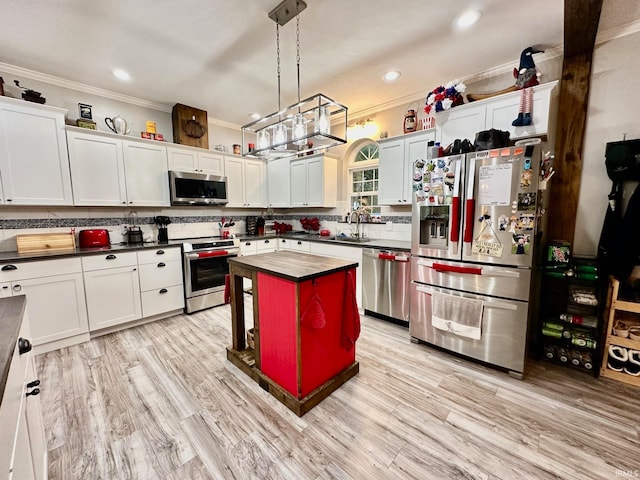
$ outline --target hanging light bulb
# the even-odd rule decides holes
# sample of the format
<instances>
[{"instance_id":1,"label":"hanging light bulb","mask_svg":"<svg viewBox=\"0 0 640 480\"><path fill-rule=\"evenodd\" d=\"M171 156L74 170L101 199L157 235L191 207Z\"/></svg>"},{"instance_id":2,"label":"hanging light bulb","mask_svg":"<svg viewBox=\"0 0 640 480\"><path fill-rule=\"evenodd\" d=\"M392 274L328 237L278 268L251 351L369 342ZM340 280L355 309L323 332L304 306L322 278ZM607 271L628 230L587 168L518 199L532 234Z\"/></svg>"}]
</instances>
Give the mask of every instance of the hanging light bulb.
<instances>
[{"instance_id":1,"label":"hanging light bulb","mask_svg":"<svg viewBox=\"0 0 640 480\"><path fill-rule=\"evenodd\" d=\"M293 123L293 143L298 146L302 145L306 145L306 138L307 132L306 123L303 115L299 113L294 116Z\"/></svg>"},{"instance_id":2,"label":"hanging light bulb","mask_svg":"<svg viewBox=\"0 0 640 480\"><path fill-rule=\"evenodd\" d=\"M326 106L319 106L315 112L315 130L314 130L316 134L330 134L330 122Z\"/></svg>"},{"instance_id":3,"label":"hanging light bulb","mask_svg":"<svg viewBox=\"0 0 640 480\"><path fill-rule=\"evenodd\" d=\"M284 124L282 122L275 124L273 133L274 139L274 150L285 150L286 148L287 137L286 128Z\"/></svg>"}]
</instances>

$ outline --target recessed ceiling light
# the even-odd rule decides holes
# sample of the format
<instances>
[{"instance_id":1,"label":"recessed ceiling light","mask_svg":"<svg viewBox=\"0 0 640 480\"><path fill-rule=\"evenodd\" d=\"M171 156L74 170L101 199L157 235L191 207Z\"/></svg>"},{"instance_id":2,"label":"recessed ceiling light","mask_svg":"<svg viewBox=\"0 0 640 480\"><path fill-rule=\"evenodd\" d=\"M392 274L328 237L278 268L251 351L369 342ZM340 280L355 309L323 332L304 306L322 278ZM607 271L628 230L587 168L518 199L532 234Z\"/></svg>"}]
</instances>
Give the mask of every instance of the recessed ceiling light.
<instances>
[{"instance_id":1,"label":"recessed ceiling light","mask_svg":"<svg viewBox=\"0 0 640 480\"><path fill-rule=\"evenodd\" d=\"M474 10L468 10L461 15L455 20L454 25L459 29L464 29L468 28L474 24L480 19L482 15L480 11Z\"/></svg>"},{"instance_id":2,"label":"recessed ceiling light","mask_svg":"<svg viewBox=\"0 0 640 480\"><path fill-rule=\"evenodd\" d=\"M261 116L260 114L256 112L257 113L251 113L250 116L252 119L257 120L261 118Z\"/></svg>"},{"instance_id":3,"label":"recessed ceiling light","mask_svg":"<svg viewBox=\"0 0 640 480\"><path fill-rule=\"evenodd\" d=\"M383 80L387 82L392 82L396 80L401 76L401 72L395 70L393 71L389 71L385 73L382 77Z\"/></svg>"},{"instance_id":4,"label":"recessed ceiling light","mask_svg":"<svg viewBox=\"0 0 640 480\"><path fill-rule=\"evenodd\" d=\"M113 75L120 80L126 81L130 80L130 75L125 70L119 69L114 69L112 72Z\"/></svg>"}]
</instances>

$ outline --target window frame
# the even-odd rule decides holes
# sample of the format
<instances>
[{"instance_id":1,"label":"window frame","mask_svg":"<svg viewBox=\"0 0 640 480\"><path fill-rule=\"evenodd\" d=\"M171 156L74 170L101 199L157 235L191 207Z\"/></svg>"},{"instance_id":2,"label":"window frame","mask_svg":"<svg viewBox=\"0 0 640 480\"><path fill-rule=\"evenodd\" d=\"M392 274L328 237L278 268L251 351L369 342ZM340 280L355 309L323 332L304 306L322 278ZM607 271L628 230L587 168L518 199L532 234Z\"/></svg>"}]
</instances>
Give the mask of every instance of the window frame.
<instances>
[{"instance_id":1,"label":"window frame","mask_svg":"<svg viewBox=\"0 0 640 480\"><path fill-rule=\"evenodd\" d=\"M373 140L367 139L359 143L350 156L348 166L348 197L347 201L350 211L353 206L352 202L354 197L368 197L375 196L378 200L379 193L379 180L379 144ZM354 173L359 171L374 170L377 172L375 180L377 181L378 187L375 191L368 192L364 191L358 192L354 192ZM357 161L356 159L362 150L367 147L372 145L376 147L378 157L374 159ZM370 205L373 214L381 214L381 205Z\"/></svg>"}]
</instances>

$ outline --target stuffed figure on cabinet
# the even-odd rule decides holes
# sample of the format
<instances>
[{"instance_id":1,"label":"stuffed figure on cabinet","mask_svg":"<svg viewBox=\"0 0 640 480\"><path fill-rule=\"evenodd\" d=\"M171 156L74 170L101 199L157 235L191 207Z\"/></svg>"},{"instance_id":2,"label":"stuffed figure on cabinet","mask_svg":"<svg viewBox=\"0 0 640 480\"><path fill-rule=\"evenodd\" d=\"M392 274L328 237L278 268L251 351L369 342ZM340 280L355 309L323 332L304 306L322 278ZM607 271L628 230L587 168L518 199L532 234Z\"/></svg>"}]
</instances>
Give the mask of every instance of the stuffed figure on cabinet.
<instances>
[{"instance_id":1,"label":"stuffed figure on cabinet","mask_svg":"<svg viewBox=\"0 0 640 480\"><path fill-rule=\"evenodd\" d=\"M539 73L536 67L532 56L536 53L542 53L542 50L538 50L532 47L528 47L521 52L519 69L514 69L513 74L516 79L516 88L520 90L520 100L518 117L512 123L513 126L524 126L531 125L532 94L533 94L531 87L539 84Z\"/></svg>"}]
</instances>

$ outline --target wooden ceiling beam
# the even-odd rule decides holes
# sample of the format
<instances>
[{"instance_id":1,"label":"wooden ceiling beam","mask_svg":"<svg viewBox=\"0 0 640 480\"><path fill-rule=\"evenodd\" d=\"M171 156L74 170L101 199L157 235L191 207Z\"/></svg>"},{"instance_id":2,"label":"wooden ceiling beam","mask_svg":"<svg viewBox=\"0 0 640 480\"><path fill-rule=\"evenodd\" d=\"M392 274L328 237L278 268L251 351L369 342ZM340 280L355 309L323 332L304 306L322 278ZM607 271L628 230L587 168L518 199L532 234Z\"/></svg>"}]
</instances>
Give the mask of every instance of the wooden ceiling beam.
<instances>
[{"instance_id":1,"label":"wooden ceiling beam","mask_svg":"<svg viewBox=\"0 0 640 480\"><path fill-rule=\"evenodd\" d=\"M588 105L593 54L603 0L565 0L564 35L564 56L559 96L554 168L557 172L550 191L550 217L548 221L548 238L567 240L573 245L575 230L583 160L582 155Z\"/></svg>"}]
</instances>

